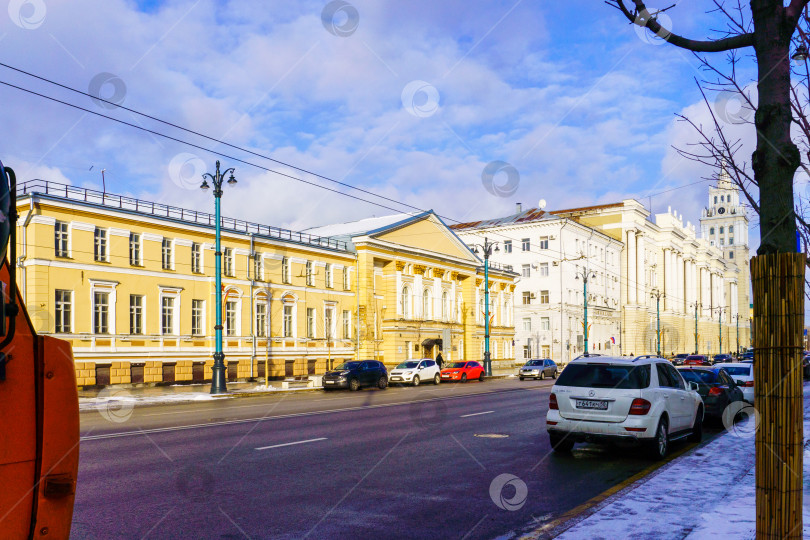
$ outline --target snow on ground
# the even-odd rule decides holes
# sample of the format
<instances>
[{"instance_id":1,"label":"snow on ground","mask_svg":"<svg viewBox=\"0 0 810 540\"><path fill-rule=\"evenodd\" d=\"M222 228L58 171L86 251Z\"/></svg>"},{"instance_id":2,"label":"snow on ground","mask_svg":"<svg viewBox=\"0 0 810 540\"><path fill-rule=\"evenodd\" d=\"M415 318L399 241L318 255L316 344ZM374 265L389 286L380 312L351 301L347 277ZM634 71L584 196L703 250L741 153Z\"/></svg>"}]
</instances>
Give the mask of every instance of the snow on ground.
<instances>
[{"instance_id":1,"label":"snow on ground","mask_svg":"<svg viewBox=\"0 0 810 540\"><path fill-rule=\"evenodd\" d=\"M750 429L754 421L753 416L735 432L727 432L710 443L671 462L612 499L598 510L557 537L564 540L633 538L663 540L668 539L713 540L717 538L750 539L755 538L755 462L753 433ZM810 442L806 439L810 431L810 401L806 395L805 403L804 501L810 500ZM804 537L810 537L810 505L804 504Z\"/></svg>"}]
</instances>

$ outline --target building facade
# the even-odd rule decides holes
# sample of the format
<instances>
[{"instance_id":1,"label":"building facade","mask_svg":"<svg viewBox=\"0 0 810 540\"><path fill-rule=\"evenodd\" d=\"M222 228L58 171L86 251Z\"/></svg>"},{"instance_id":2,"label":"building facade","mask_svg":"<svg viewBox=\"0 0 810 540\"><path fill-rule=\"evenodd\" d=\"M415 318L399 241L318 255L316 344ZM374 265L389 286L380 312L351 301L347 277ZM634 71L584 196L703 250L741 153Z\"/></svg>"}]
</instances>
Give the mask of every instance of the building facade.
<instances>
[{"instance_id":1,"label":"building facade","mask_svg":"<svg viewBox=\"0 0 810 540\"><path fill-rule=\"evenodd\" d=\"M18 186L18 278L21 293L37 332L62 338L72 343L79 386L210 380L213 362L215 313L214 218L211 214L43 181L30 181ZM299 377L318 374L348 359L377 357L390 366L408 355L398 351L410 343L410 355L438 354L445 328L450 328L452 358L482 359L479 337L484 333L471 307L476 300L479 260L446 243L436 250L435 238L423 237L424 244L397 245L399 226L382 240L372 236L360 243L222 217L222 309L224 346L228 379ZM412 295L430 290L430 299L412 297L405 314L394 308L403 283L412 283ZM510 298L513 274L496 275L491 285ZM505 314L492 334L505 343L514 337ZM431 222L437 238L443 225L431 214L408 224L418 228L423 220ZM446 292L454 296L450 311L445 307ZM440 252L445 248L454 250L452 256Z\"/></svg>"},{"instance_id":2,"label":"building facade","mask_svg":"<svg viewBox=\"0 0 810 540\"><path fill-rule=\"evenodd\" d=\"M561 217L536 209L523 210L519 205L515 214L501 218L453 225L454 229L467 244L483 243L484 238L497 244L499 250L492 253L491 260L520 275L515 292L515 361L521 363L530 358L551 358L562 364L585 352L585 309L588 314L588 351L595 353L617 354L621 318L620 283L622 243L604 233L571 219Z\"/></svg>"}]
</instances>

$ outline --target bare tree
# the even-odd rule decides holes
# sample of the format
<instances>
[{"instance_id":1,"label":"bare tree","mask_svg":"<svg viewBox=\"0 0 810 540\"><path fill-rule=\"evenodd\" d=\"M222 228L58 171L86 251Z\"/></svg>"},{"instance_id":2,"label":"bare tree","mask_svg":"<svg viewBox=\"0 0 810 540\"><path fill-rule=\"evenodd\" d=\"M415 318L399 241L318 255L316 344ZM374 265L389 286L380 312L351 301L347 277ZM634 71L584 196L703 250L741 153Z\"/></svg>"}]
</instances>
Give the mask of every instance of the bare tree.
<instances>
[{"instance_id":1,"label":"bare tree","mask_svg":"<svg viewBox=\"0 0 810 540\"><path fill-rule=\"evenodd\" d=\"M796 252L797 221L803 221L794 208L793 180L797 170L803 165L800 149L792 140L791 129L794 123L806 125L802 106L795 107L800 89L791 85L790 47L796 33L804 40L807 17L802 15L809 0L791 0L786 7L783 0L750 0L750 13L738 2L734 4L713 0L713 11L724 17L725 26L717 39L695 40L674 34L658 21L660 12L651 13L643 0L606 0L632 23L645 28L670 44L699 54L728 52L732 72L724 73L702 59L703 68L716 75L720 90L733 88L754 114L756 146L749 163L737 155L742 146L739 140L730 139L721 128L703 134L701 151L691 152L691 158L714 165L723 162L755 212L759 215L761 244L751 264L754 289L755 395L762 420L756 435L757 469L757 537L799 538L802 533L802 455L801 328L804 316L803 289L806 258ZM740 50L753 48L757 72L757 104L737 83L736 70Z\"/></svg>"}]
</instances>

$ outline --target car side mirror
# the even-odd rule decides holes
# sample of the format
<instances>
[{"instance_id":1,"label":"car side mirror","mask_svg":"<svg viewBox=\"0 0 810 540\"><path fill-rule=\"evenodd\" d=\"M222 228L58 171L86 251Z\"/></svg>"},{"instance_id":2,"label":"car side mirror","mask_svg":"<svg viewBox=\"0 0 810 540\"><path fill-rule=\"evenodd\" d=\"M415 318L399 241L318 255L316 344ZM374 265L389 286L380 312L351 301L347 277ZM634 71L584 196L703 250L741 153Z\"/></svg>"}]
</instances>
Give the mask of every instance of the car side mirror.
<instances>
[{"instance_id":1,"label":"car side mirror","mask_svg":"<svg viewBox=\"0 0 810 540\"><path fill-rule=\"evenodd\" d=\"M689 390L697 392L699 388L698 384L697 383L693 381L689 381L688 384Z\"/></svg>"}]
</instances>

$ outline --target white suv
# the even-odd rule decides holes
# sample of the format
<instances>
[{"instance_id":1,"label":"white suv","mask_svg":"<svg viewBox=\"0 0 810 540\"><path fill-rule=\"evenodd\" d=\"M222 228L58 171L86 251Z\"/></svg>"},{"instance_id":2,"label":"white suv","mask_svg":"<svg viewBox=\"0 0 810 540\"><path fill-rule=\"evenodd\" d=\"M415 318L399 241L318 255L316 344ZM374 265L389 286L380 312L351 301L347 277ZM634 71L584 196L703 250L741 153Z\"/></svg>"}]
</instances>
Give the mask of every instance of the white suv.
<instances>
[{"instance_id":1,"label":"white suv","mask_svg":"<svg viewBox=\"0 0 810 540\"><path fill-rule=\"evenodd\" d=\"M424 359L420 360L408 360L398 365L389 373L389 382L409 383L417 387L422 381L430 381L437 385L440 383L440 371L435 361L431 359Z\"/></svg>"},{"instance_id":2,"label":"white suv","mask_svg":"<svg viewBox=\"0 0 810 540\"><path fill-rule=\"evenodd\" d=\"M695 383L687 384L675 368L664 358L648 355L631 358L602 356L578 358L567 365L552 388L546 422L552 448L556 451L567 452L578 442L602 442L648 446L654 458L660 459L665 456L671 441L686 437L695 442L701 441L704 408Z\"/></svg>"}]
</instances>

